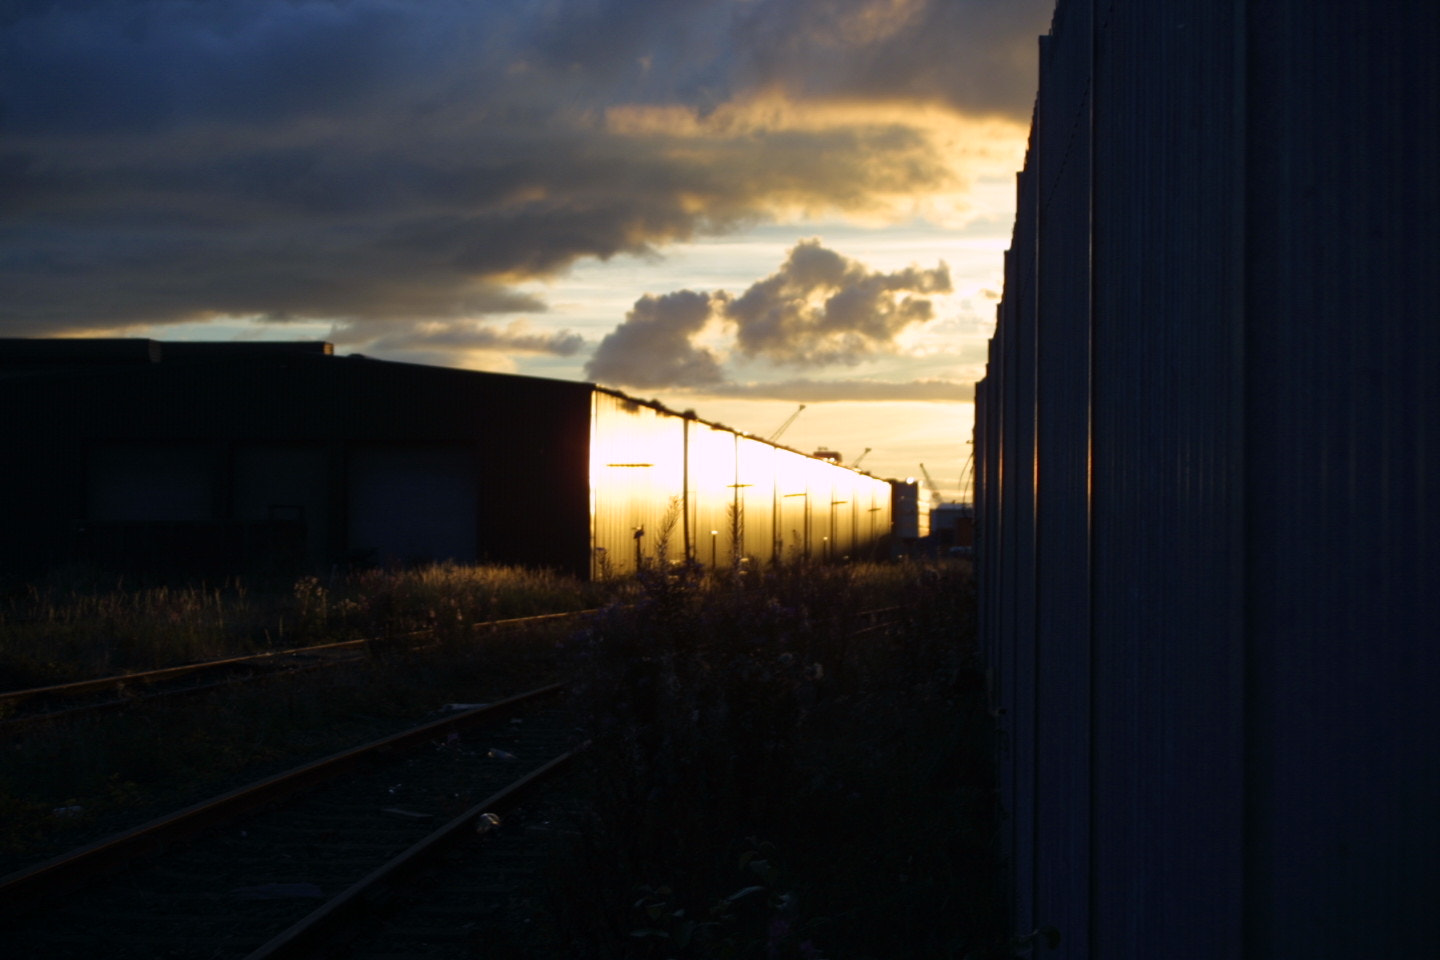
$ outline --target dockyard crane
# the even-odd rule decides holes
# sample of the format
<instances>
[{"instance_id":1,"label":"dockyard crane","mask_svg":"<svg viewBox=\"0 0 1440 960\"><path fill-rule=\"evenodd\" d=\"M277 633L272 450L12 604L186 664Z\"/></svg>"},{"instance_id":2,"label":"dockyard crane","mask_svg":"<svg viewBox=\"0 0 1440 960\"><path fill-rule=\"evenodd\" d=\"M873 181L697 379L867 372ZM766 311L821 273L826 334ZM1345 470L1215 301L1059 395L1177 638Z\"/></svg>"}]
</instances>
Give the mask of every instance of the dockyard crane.
<instances>
[{"instance_id":1,"label":"dockyard crane","mask_svg":"<svg viewBox=\"0 0 1440 960\"><path fill-rule=\"evenodd\" d=\"M769 436L768 441L772 443L777 441L780 436L787 430L800 414L806 408L806 404L800 404L795 412L791 414L777 430Z\"/></svg>"},{"instance_id":2,"label":"dockyard crane","mask_svg":"<svg viewBox=\"0 0 1440 960\"><path fill-rule=\"evenodd\" d=\"M920 468L925 479L933 503L937 503L943 499L940 490L923 463L921 463Z\"/></svg>"},{"instance_id":3,"label":"dockyard crane","mask_svg":"<svg viewBox=\"0 0 1440 960\"><path fill-rule=\"evenodd\" d=\"M851 464L851 468L858 468L860 464L872 449L873 448L867 447Z\"/></svg>"}]
</instances>

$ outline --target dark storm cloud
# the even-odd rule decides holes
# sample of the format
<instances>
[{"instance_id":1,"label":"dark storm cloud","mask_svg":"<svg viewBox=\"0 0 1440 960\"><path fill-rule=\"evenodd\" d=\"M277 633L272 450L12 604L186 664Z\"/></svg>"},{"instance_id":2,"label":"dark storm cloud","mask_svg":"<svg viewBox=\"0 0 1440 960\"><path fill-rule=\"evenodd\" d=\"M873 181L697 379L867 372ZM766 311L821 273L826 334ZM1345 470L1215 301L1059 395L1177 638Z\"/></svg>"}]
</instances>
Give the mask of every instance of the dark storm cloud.
<instances>
[{"instance_id":1,"label":"dark storm cloud","mask_svg":"<svg viewBox=\"0 0 1440 960\"><path fill-rule=\"evenodd\" d=\"M586 368L587 376L609 383L634 387L695 387L725 383L719 356L694 342L714 318L735 332L735 348L744 355L782 365L814 367L856 363L896 351L896 337L910 326L927 322L933 315L932 303L918 294L950 292L949 271L943 263L931 271L912 267L889 273L874 271L821 245L819 239L798 242L777 273L752 285L736 299L721 291L713 294L684 290L658 297L648 295L637 301L624 322L604 338Z\"/></svg>"},{"instance_id":2,"label":"dark storm cloud","mask_svg":"<svg viewBox=\"0 0 1440 960\"><path fill-rule=\"evenodd\" d=\"M804 97L938 101L966 112L1028 118L1033 101L1037 35L1045 32L1054 3L1037 0L994 2L987 0L774 0L749 5L736 46L751 77Z\"/></svg>"},{"instance_id":3,"label":"dark storm cloud","mask_svg":"<svg viewBox=\"0 0 1440 960\"><path fill-rule=\"evenodd\" d=\"M872 272L860 264L822 246L817 239L798 243L777 273L751 286L744 294L725 305L725 314L737 327L737 345L744 354L782 364L809 366L840 363L851 364L893 348L895 337L907 327L928 321L933 315L931 302L915 294L948 293L951 289L948 269L943 263L931 271L912 268L890 273Z\"/></svg>"},{"instance_id":4,"label":"dark storm cloud","mask_svg":"<svg viewBox=\"0 0 1440 960\"><path fill-rule=\"evenodd\" d=\"M778 205L861 209L875 192L903 193L942 186L948 173L923 134L904 120L806 127L734 123L681 131L662 122L628 123L611 108L677 107L697 125L764 91L802 98L939 100L975 112L1027 113L1031 80L1000 96L1002 63L1043 28L1042 3L1005 0L553 0L432 0L421 5L384 0L244 0L233 4L169 0L8 3L0 14L0 323L7 335L43 334L240 315L360 323L383 320L404 327L544 308L511 287L518 280L554 274L580 258L650 252L676 240L762 219Z\"/></svg>"},{"instance_id":5,"label":"dark storm cloud","mask_svg":"<svg viewBox=\"0 0 1440 960\"><path fill-rule=\"evenodd\" d=\"M586 367L586 375L598 381L641 388L676 386L696 387L719 383L724 379L719 360L711 350L694 345L693 338L702 331L711 318L713 304L723 302L723 298L692 291L680 291L657 297L648 295L637 301L624 322L604 338Z\"/></svg>"}]
</instances>

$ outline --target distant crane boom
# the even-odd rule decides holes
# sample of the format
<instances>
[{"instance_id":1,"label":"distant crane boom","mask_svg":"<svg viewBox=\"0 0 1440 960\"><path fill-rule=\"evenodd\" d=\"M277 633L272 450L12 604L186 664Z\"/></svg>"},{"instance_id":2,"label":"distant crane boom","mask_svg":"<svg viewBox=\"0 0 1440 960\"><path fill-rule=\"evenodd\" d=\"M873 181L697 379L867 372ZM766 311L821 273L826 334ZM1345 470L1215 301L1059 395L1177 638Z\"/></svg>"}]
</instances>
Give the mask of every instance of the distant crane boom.
<instances>
[{"instance_id":1,"label":"distant crane boom","mask_svg":"<svg viewBox=\"0 0 1440 960\"><path fill-rule=\"evenodd\" d=\"M781 435L787 430L800 414L806 408L806 404L800 404L795 412L794 411L768 439L772 443L778 440Z\"/></svg>"},{"instance_id":2,"label":"distant crane boom","mask_svg":"<svg viewBox=\"0 0 1440 960\"><path fill-rule=\"evenodd\" d=\"M923 463L921 463L920 468L925 479L927 487L931 494L932 500L939 501L942 499L940 490Z\"/></svg>"},{"instance_id":3,"label":"distant crane boom","mask_svg":"<svg viewBox=\"0 0 1440 960\"><path fill-rule=\"evenodd\" d=\"M860 464L871 451L873 448L867 447L851 464L851 468L858 468Z\"/></svg>"}]
</instances>

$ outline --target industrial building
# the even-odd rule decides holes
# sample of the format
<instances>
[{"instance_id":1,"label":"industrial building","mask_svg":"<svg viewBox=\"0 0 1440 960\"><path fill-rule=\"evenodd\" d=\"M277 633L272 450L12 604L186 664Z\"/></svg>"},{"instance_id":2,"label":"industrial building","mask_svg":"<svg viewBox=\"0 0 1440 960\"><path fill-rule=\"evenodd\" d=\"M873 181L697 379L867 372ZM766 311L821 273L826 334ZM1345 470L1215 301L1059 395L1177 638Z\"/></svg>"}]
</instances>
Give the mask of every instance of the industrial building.
<instances>
[{"instance_id":1,"label":"industrial building","mask_svg":"<svg viewBox=\"0 0 1440 960\"><path fill-rule=\"evenodd\" d=\"M340 357L325 343L165 343L149 340L11 340L0 341L0 421L6 424L0 459L0 503L5 526L0 569L19 576L73 562L108 568L218 573L449 560L548 567L581 576L620 575L645 562L727 564L875 557L891 532L892 488L887 481L593 384Z\"/></svg>"},{"instance_id":2,"label":"industrial building","mask_svg":"<svg viewBox=\"0 0 1440 960\"><path fill-rule=\"evenodd\" d=\"M1439 4L1366 5L1292 0L1246 3L1061 0L1040 49L1039 89L997 326L976 406L977 543L981 628L995 703L1015 934L1053 927L1060 946L1034 955L1061 958L1324 958L1437 956L1432 917L1440 892L1440 335L1434 283L1440 263Z\"/></svg>"}]
</instances>

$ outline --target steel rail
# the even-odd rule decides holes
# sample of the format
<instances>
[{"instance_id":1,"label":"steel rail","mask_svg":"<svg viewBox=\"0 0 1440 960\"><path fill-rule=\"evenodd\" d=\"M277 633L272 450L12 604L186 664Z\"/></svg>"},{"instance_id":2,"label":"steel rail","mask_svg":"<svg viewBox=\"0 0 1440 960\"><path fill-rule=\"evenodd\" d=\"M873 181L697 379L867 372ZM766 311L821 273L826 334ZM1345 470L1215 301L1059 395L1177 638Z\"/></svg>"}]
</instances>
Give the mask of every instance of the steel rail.
<instances>
[{"instance_id":1,"label":"steel rail","mask_svg":"<svg viewBox=\"0 0 1440 960\"><path fill-rule=\"evenodd\" d=\"M356 914L370 905L372 893L384 883L398 879L447 846L459 842L479 819L487 814L513 806L524 793L565 766L585 747L582 745L552 760L472 807L349 887L344 891L245 957L244 960L278 960L282 958L315 956L314 949L340 925L349 923Z\"/></svg>"},{"instance_id":2,"label":"steel rail","mask_svg":"<svg viewBox=\"0 0 1440 960\"><path fill-rule=\"evenodd\" d=\"M212 798L0 879L0 915L14 912L39 899L73 891L98 876L255 809L353 769L376 754L420 744L440 733L467 725L499 710L564 690L564 683L552 684L465 711L321 759Z\"/></svg>"},{"instance_id":3,"label":"steel rail","mask_svg":"<svg viewBox=\"0 0 1440 960\"><path fill-rule=\"evenodd\" d=\"M0 705L18 705L28 700L69 697L173 679L207 671L251 665L272 666L283 658L350 650L361 650L376 642L376 638L362 638L219 659L68 683L0 692ZM474 622L468 626L471 630L493 629L574 617L596 612L591 609ZM11 716L0 719L3 724L54 719L70 714L120 707L131 702L128 698L55 710L44 714ZM418 639L433 635L433 630L420 630L397 635L401 639ZM218 681L204 687L165 692L187 693L224 685L230 681ZM333 661L337 664L354 662L349 659ZM293 670L304 669L306 665L287 668Z\"/></svg>"},{"instance_id":4,"label":"steel rail","mask_svg":"<svg viewBox=\"0 0 1440 960\"><path fill-rule=\"evenodd\" d=\"M363 658L348 657L319 663L295 664L270 673L212 680L189 686L159 690L138 698L129 697L84 703L41 713L24 713L0 719L0 729L59 720L80 715L127 708L141 702L204 693L209 691L233 688L247 683L274 679L281 676L289 677L342 665L363 662Z\"/></svg>"},{"instance_id":5,"label":"steel rail","mask_svg":"<svg viewBox=\"0 0 1440 960\"><path fill-rule=\"evenodd\" d=\"M120 687L132 682L146 683L171 678L205 670L257 662L280 657L311 654L323 651L359 648L371 641L359 639L225 658L125 674L121 674L62 684L0 692L0 702L17 702L42 696L69 696Z\"/></svg>"}]
</instances>

